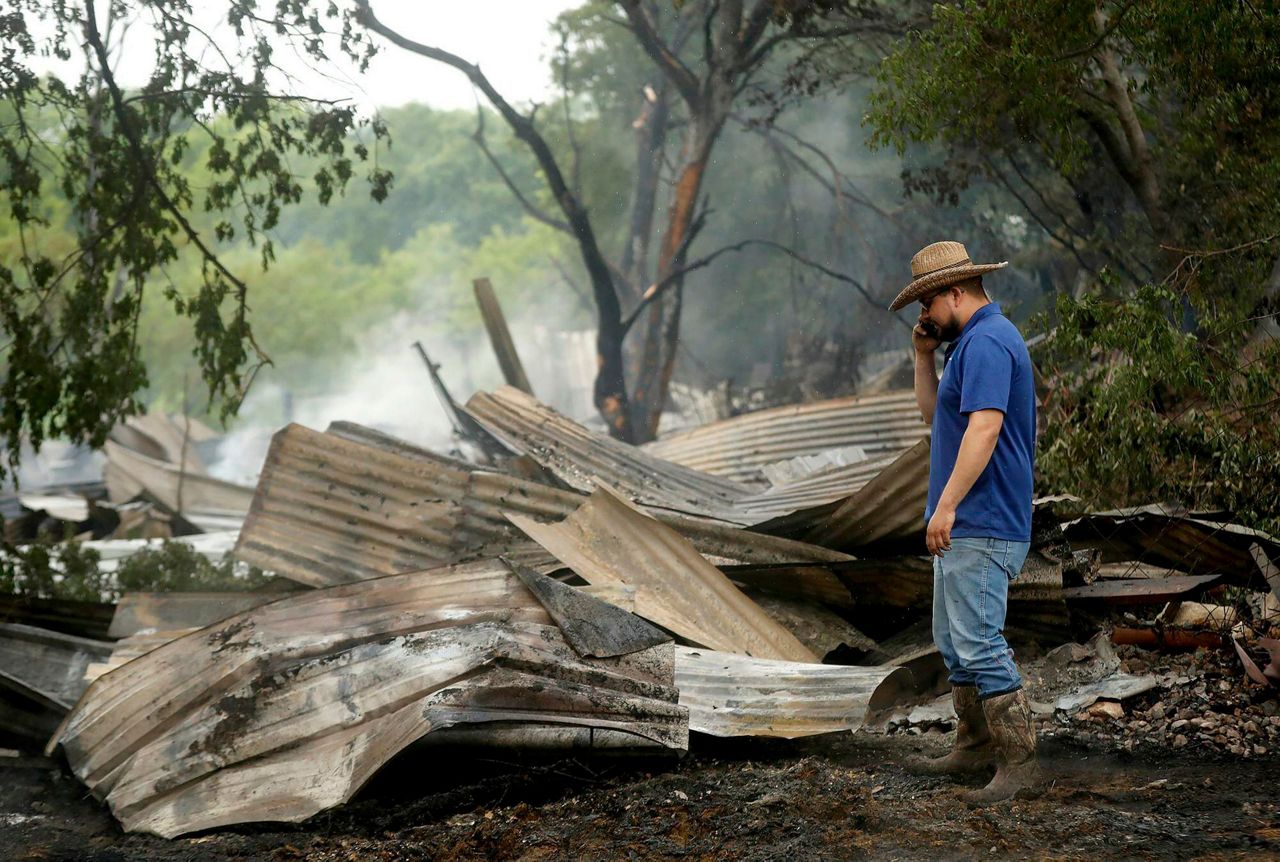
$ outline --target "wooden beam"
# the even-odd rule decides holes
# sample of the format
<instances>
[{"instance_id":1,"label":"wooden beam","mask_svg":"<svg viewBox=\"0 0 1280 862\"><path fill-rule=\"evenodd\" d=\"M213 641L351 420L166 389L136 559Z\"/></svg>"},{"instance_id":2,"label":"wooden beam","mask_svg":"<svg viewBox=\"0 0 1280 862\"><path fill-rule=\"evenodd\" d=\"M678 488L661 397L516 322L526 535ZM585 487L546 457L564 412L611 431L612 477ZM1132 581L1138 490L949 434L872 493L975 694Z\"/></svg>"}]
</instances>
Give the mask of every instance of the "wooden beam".
<instances>
[{"instance_id":1,"label":"wooden beam","mask_svg":"<svg viewBox=\"0 0 1280 862\"><path fill-rule=\"evenodd\" d=\"M477 302L506 383L530 395L534 394L516 349L499 302L488 278L482 277L474 280L473 285Z\"/></svg>"}]
</instances>

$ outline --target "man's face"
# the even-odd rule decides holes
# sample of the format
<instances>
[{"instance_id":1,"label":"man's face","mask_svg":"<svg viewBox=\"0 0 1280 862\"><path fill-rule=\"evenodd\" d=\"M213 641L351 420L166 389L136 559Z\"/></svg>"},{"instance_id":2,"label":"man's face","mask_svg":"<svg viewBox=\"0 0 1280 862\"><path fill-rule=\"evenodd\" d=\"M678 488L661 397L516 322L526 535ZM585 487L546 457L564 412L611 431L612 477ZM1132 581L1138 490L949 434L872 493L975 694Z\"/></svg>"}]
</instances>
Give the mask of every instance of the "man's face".
<instances>
[{"instance_id":1,"label":"man's face","mask_svg":"<svg viewBox=\"0 0 1280 862\"><path fill-rule=\"evenodd\" d=\"M954 293L958 292L955 288L951 288L920 299L921 310L919 322L930 324L937 332L940 340L947 342L954 341L960 334L962 328L958 323Z\"/></svg>"}]
</instances>

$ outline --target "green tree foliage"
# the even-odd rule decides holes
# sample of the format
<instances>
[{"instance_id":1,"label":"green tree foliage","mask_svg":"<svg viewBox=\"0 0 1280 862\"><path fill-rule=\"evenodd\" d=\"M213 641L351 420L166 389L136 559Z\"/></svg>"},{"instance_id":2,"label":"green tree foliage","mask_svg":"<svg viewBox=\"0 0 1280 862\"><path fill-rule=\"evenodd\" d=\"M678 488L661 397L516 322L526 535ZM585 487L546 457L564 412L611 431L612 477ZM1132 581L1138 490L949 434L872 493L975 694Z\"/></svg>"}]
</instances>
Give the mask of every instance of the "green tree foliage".
<instances>
[{"instance_id":1,"label":"green tree foliage","mask_svg":"<svg viewBox=\"0 0 1280 862\"><path fill-rule=\"evenodd\" d=\"M1043 408L1044 420L1038 462L1046 490L1070 491L1097 505L1121 505L1169 502L1193 508L1232 511L1248 525L1280 535L1280 459L1280 426L1273 420L1280 401L1280 341L1258 338L1238 352L1215 349L1211 331L1206 338L1184 332L1176 324L1181 295L1166 287L1143 286L1125 300L1108 300L1094 294L1078 300L1059 296L1056 326L1041 357L1041 367L1051 384ZM1232 322L1216 317L1208 326L1233 326Z\"/></svg>"},{"instance_id":2,"label":"green tree foliage","mask_svg":"<svg viewBox=\"0 0 1280 862\"><path fill-rule=\"evenodd\" d=\"M288 41L318 63L333 49L367 57L360 32L346 30L336 48L319 37L340 14L335 7L320 12L303 1L227 0L225 22L234 35L217 45L194 21L194 8L184 0L120 0L80 4L17 0L0 13L0 188L17 249L0 262L0 428L12 460L24 436L36 445L53 434L100 444L115 420L138 409L137 395L148 381L138 348L138 328L147 289L161 275L163 297L190 326L201 374L211 396L233 413L254 367L270 361L255 341L249 321L249 283L219 254L219 245L239 238L258 247L258 268L268 267L275 251L267 235L310 184L322 204L346 186L364 161L374 198L386 196L391 176L377 165L373 147L386 128L362 120L352 106L304 99L278 89L274 52ZM143 86L126 90L112 72L119 33L130 25L150 28L153 65ZM37 72L37 61L82 62L84 72L69 80ZM196 262L185 287L168 280L184 254ZM305 179L295 174L289 160L299 155L315 159L315 170Z\"/></svg>"},{"instance_id":3,"label":"green tree foliage","mask_svg":"<svg viewBox=\"0 0 1280 862\"><path fill-rule=\"evenodd\" d=\"M166 540L143 548L121 561L115 571L103 571L99 552L72 540L57 544L38 542L21 547L6 543L0 546L0 595L16 594L28 597L93 602L116 601L126 592L234 591L262 589L270 581L260 569L239 565L229 554L215 564L185 542Z\"/></svg>"},{"instance_id":4,"label":"green tree foliage","mask_svg":"<svg viewBox=\"0 0 1280 862\"><path fill-rule=\"evenodd\" d=\"M100 570L100 553L73 540L57 544L39 542L21 547L5 543L0 546L0 595L18 594L36 598L53 598L77 601L102 601L113 595L114 587L110 577Z\"/></svg>"},{"instance_id":5,"label":"green tree foliage","mask_svg":"<svg viewBox=\"0 0 1280 862\"><path fill-rule=\"evenodd\" d=\"M1134 0L1130 2L979 0L934 6L932 25L901 40L883 63L868 119L876 144L893 144L903 153L912 143L935 142L948 147L948 159L912 176L917 186L944 197L977 175L1000 179L1064 248L1119 268L1131 286L1154 275L1158 280L1181 255L1160 246L1200 249L1225 248L1276 233L1280 222L1280 72L1280 12L1273 5L1201 0ZM1261 247L1227 260L1238 277L1212 284L1214 295L1256 300L1268 249Z\"/></svg>"},{"instance_id":6,"label":"green tree foliage","mask_svg":"<svg viewBox=\"0 0 1280 862\"><path fill-rule=\"evenodd\" d=\"M189 543L165 540L156 546L145 548L122 561L115 574L113 598L131 591L236 591L261 589L268 580L261 570L249 566L243 574L237 573L237 564L229 554L216 563L196 551Z\"/></svg>"}]
</instances>

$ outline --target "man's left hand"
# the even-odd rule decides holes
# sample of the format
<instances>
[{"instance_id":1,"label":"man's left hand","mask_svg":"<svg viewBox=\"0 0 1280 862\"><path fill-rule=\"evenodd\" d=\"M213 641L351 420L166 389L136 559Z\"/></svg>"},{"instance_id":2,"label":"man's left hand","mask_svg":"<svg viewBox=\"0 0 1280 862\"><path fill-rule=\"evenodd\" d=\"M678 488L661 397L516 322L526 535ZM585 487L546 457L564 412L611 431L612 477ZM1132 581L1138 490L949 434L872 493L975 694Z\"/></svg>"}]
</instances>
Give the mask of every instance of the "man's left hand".
<instances>
[{"instance_id":1,"label":"man's left hand","mask_svg":"<svg viewBox=\"0 0 1280 862\"><path fill-rule=\"evenodd\" d=\"M931 555L941 557L951 546L951 531L954 524L956 514L954 509L938 506L928 523L926 535L926 544Z\"/></svg>"}]
</instances>

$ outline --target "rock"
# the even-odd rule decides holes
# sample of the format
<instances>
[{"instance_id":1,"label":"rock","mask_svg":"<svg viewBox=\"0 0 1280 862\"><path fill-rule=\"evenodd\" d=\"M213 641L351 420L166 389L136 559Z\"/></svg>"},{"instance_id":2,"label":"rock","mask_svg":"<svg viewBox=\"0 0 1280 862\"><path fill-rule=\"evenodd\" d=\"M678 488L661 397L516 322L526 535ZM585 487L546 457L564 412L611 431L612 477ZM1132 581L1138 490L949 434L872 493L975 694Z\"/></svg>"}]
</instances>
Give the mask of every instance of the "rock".
<instances>
[{"instance_id":1,"label":"rock","mask_svg":"<svg viewBox=\"0 0 1280 862\"><path fill-rule=\"evenodd\" d=\"M1254 754L1261 756L1267 754L1268 750L1266 746L1260 745L1254 745L1253 750Z\"/></svg>"},{"instance_id":2,"label":"rock","mask_svg":"<svg viewBox=\"0 0 1280 862\"><path fill-rule=\"evenodd\" d=\"M1174 721L1169 726L1169 730L1176 731L1183 729L1190 723L1188 719L1180 718Z\"/></svg>"},{"instance_id":3,"label":"rock","mask_svg":"<svg viewBox=\"0 0 1280 862\"><path fill-rule=\"evenodd\" d=\"M1118 720L1124 718L1124 708L1119 702L1100 700L1093 704L1086 710L1092 720L1098 721L1113 720Z\"/></svg>"},{"instance_id":4,"label":"rock","mask_svg":"<svg viewBox=\"0 0 1280 862\"><path fill-rule=\"evenodd\" d=\"M1188 743L1187 737L1181 734L1174 736L1173 745L1174 748L1178 748L1185 747Z\"/></svg>"},{"instance_id":5,"label":"rock","mask_svg":"<svg viewBox=\"0 0 1280 862\"><path fill-rule=\"evenodd\" d=\"M1148 718L1153 721L1157 721L1163 719L1165 716L1165 706L1163 702L1156 702L1148 711Z\"/></svg>"}]
</instances>

